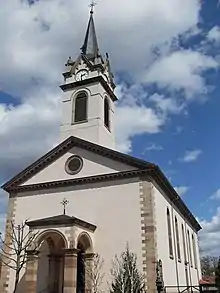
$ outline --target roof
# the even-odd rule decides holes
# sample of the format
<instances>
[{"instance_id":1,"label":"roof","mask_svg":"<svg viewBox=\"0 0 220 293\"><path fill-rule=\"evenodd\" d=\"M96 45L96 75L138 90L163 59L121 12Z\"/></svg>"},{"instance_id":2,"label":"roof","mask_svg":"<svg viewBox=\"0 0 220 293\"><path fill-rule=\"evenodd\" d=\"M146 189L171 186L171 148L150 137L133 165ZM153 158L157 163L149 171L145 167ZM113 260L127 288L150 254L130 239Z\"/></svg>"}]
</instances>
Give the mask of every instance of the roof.
<instances>
[{"instance_id":1,"label":"roof","mask_svg":"<svg viewBox=\"0 0 220 293\"><path fill-rule=\"evenodd\" d=\"M170 183L158 166L154 164L117 151L110 149L76 137L71 136L61 143L11 179L2 186L3 189L11 194L12 197L15 192L24 191L46 189L54 187L72 186L96 182L107 181L118 179L139 177L145 179L147 178L158 185L179 210L192 226L198 231L202 228ZM68 151L74 147L78 147L92 152L96 154L128 165L134 167L135 170L94 176L85 177L81 178L42 183L38 184L20 185L55 161Z\"/></svg>"},{"instance_id":2,"label":"roof","mask_svg":"<svg viewBox=\"0 0 220 293\"><path fill-rule=\"evenodd\" d=\"M94 232L96 230L96 226L92 224L82 220L75 217L68 216L64 214L56 216L50 217L49 217L36 220L27 222L27 225L30 227L40 227L52 225L54 226L65 225L76 225L81 227L86 228Z\"/></svg>"},{"instance_id":3,"label":"roof","mask_svg":"<svg viewBox=\"0 0 220 293\"><path fill-rule=\"evenodd\" d=\"M202 285L205 285L212 284L212 285L216 283L215 280L215 276L211 275L213 276L203 276L201 280L198 282Z\"/></svg>"},{"instance_id":4,"label":"roof","mask_svg":"<svg viewBox=\"0 0 220 293\"><path fill-rule=\"evenodd\" d=\"M93 59L97 57L98 57L99 53L97 37L96 34L94 21L93 16L93 11L90 12L90 17L86 33L84 43L82 47L82 54L87 55L85 56L89 59Z\"/></svg>"}]
</instances>

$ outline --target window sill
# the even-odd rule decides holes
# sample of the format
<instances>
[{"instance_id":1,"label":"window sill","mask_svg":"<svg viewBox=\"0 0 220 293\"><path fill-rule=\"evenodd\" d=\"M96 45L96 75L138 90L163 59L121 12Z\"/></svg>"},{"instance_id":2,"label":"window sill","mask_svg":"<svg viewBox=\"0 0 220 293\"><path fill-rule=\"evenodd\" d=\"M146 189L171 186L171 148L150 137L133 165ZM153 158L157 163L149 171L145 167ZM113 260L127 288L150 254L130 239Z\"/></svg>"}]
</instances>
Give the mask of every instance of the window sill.
<instances>
[{"instance_id":1,"label":"window sill","mask_svg":"<svg viewBox=\"0 0 220 293\"><path fill-rule=\"evenodd\" d=\"M75 122L76 121L72 122L72 125L82 124L83 123L87 123L89 121L87 120L81 120L83 121L79 121Z\"/></svg>"},{"instance_id":2,"label":"window sill","mask_svg":"<svg viewBox=\"0 0 220 293\"><path fill-rule=\"evenodd\" d=\"M110 128L111 127L109 127L104 124L105 128L111 133Z\"/></svg>"}]
</instances>

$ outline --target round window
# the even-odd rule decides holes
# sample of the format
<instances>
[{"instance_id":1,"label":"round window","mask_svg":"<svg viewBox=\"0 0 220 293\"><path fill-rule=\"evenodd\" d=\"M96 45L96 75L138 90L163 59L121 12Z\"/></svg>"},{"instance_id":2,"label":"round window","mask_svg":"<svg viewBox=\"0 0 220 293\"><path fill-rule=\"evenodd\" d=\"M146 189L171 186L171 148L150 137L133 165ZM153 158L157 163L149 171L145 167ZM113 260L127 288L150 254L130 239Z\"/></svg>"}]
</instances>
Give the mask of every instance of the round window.
<instances>
[{"instance_id":1,"label":"round window","mask_svg":"<svg viewBox=\"0 0 220 293\"><path fill-rule=\"evenodd\" d=\"M81 157L77 156L72 156L66 161L65 168L65 169L68 174L72 175L76 174L80 172L83 166L83 161Z\"/></svg>"}]
</instances>

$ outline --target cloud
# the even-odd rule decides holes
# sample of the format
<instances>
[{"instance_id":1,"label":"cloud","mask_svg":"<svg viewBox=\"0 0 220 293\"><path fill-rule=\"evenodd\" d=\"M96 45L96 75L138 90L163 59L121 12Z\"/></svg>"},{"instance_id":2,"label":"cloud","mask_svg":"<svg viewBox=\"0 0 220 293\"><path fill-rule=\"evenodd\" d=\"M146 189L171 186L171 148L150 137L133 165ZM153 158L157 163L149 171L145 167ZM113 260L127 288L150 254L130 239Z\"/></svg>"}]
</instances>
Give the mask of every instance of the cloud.
<instances>
[{"instance_id":1,"label":"cloud","mask_svg":"<svg viewBox=\"0 0 220 293\"><path fill-rule=\"evenodd\" d=\"M116 129L117 133L116 133L118 148L123 152L127 152L131 151L131 139L134 134L139 135L145 133L151 133L151 134L159 132L161 127L164 123L164 117L158 115L153 109L141 106L133 105L135 106L125 106L117 108L116 123L117 127Z\"/></svg>"},{"instance_id":2,"label":"cloud","mask_svg":"<svg viewBox=\"0 0 220 293\"><path fill-rule=\"evenodd\" d=\"M183 111L186 105L182 102L180 100L180 102L173 97L174 98L167 98L163 96L158 94L153 94L149 99L150 101L154 103L157 109L166 115L171 113L174 114L178 114Z\"/></svg>"},{"instance_id":3,"label":"cloud","mask_svg":"<svg viewBox=\"0 0 220 293\"><path fill-rule=\"evenodd\" d=\"M180 196L182 197L189 189L189 187L187 186L179 186L174 188L179 195Z\"/></svg>"},{"instance_id":4,"label":"cloud","mask_svg":"<svg viewBox=\"0 0 220 293\"><path fill-rule=\"evenodd\" d=\"M142 154L146 154L146 152L155 151L162 151L164 148L161 146L154 143L150 143L152 144L148 144L148 145L144 150Z\"/></svg>"},{"instance_id":5,"label":"cloud","mask_svg":"<svg viewBox=\"0 0 220 293\"><path fill-rule=\"evenodd\" d=\"M180 50L167 55L160 58L150 67L144 78L145 82L156 83L163 88L165 87L172 91L173 90L184 90L186 98L193 97L197 94L203 94L207 91L205 79L200 75L206 70L219 67L217 61L212 57L203 55L202 53L190 50Z\"/></svg>"},{"instance_id":6,"label":"cloud","mask_svg":"<svg viewBox=\"0 0 220 293\"><path fill-rule=\"evenodd\" d=\"M203 255L204 254L208 254L212 255L219 256L219 252L220 234L220 207L218 207L215 214L210 221L206 220L200 220L200 223L202 227L202 229L199 235L200 237L200 243Z\"/></svg>"},{"instance_id":7,"label":"cloud","mask_svg":"<svg viewBox=\"0 0 220 293\"><path fill-rule=\"evenodd\" d=\"M74 59L78 56L84 37L88 19L88 9L83 1L61 0L36 1L33 5L29 5L28 1L11 0L2 2L0 13L0 35L4 41L0 47L0 89L16 97L17 106L0 103L0 160L1 180L7 179L48 150L59 141L60 105L62 94L58 87L63 82L61 74L65 63L70 55ZM116 92L120 97L116 113L116 132L118 148L126 153L132 150L132 138L137 135L149 134L161 132L170 114L179 114L188 107L185 103L170 96L148 93L147 84L143 83L142 76L152 76L157 79L154 68L160 69L159 63L167 57L168 61L160 63L165 66L170 59L174 58L170 50L170 44L181 35L186 39L187 32L195 30L199 19L200 3L196 0L140 0L138 6L132 1L102 0L96 8L95 19L100 48L101 52L109 51L113 69L117 78L117 87ZM198 60L204 70L213 66L212 60L199 55ZM153 48L158 48L161 56L156 60ZM124 72L131 82L122 82ZM176 86L172 83L173 88L180 88L180 75ZM184 68L179 70L184 73L185 65L182 61L179 66ZM110 17L106 17L107 10L109 15L114 15L114 20ZM199 78L200 72L193 73ZM151 75L146 74L149 67ZM188 56L184 61L191 60ZM195 63L195 56L191 63ZM187 83L181 85L186 88Z\"/></svg>"},{"instance_id":8,"label":"cloud","mask_svg":"<svg viewBox=\"0 0 220 293\"><path fill-rule=\"evenodd\" d=\"M0 32L3 42L0 49L0 78L3 88L18 95L31 88L33 82L42 83L48 82L53 83L59 81L62 68L69 55L76 57L82 44L85 32L88 15L87 5L82 1L60 0L36 1L34 5L29 6L28 1L4 1L1 7L0 16ZM130 70L131 74L138 75L141 69L145 68L146 64L153 60L152 46L159 46L166 43L170 43L172 39L196 26L198 21L200 6L197 0L164 0L162 5L160 0L140 0L138 6L125 0L117 1L102 0L96 8L95 20L99 38L100 48L103 52L107 51L111 52L114 70ZM110 15L114 15L114 22L111 16L106 18L106 12ZM145 27L151 27L151 30L146 30ZM10 81L13 76L13 87ZM171 12L169 6L173 8Z\"/></svg>"},{"instance_id":9,"label":"cloud","mask_svg":"<svg viewBox=\"0 0 220 293\"><path fill-rule=\"evenodd\" d=\"M188 163L196 161L198 158L202 153L202 151L198 149L190 151L186 151L185 155L181 158L179 160L183 162Z\"/></svg>"},{"instance_id":10,"label":"cloud","mask_svg":"<svg viewBox=\"0 0 220 293\"><path fill-rule=\"evenodd\" d=\"M220 200L220 189L219 189L209 198L215 200Z\"/></svg>"},{"instance_id":11,"label":"cloud","mask_svg":"<svg viewBox=\"0 0 220 293\"><path fill-rule=\"evenodd\" d=\"M1 180L5 180L13 175L29 164L34 160L52 147L59 139L59 122L60 106L59 108L60 99L54 95L49 95L43 89L37 93L37 96L33 93L32 97L27 100L26 102L15 107L8 105L0 104L0 170L5 170L1 174Z\"/></svg>"},{"instance_id":12,"label":"cloud","mask_svg":"<svg viewBox=\"0 0 220 293\"><path fill-rule=\"evenodd\" d=\"M219 43L220 41L220 27L216 26L215 26L208 32L207 37L208 41Z\"/></svg>"}]
</instances>

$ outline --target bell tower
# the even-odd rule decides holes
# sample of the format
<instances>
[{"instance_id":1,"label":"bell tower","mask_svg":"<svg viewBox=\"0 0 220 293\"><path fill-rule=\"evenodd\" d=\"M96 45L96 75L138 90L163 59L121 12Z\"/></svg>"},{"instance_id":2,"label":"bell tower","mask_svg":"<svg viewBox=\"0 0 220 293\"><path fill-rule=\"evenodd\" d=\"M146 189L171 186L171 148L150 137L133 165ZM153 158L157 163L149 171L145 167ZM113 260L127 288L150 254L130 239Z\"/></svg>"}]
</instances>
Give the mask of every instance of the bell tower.
<instances>
[{"instance_id":1,"label":"bell tower","mask_svg":"<svg viewBox=\"0 0 220 293\"><path fill-rule=\"evenodd\" d=\"M90 16L88 26L86 32L84 43L81 49L81 53L74 62L70 56L65 66L65 71L63 72L64 82L60 87L63 91L62 108L61 139L63 140L72 135L106 147L114 149L115 147L114 124L114 104L117 99L114 93L115 86L113 75L111 71L110 63L108 54L103 58L99 51L98 43L96 34L93 13L94 4L91 4Z\"/></svg>"}]
</instances>

